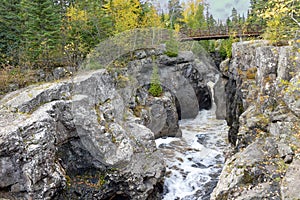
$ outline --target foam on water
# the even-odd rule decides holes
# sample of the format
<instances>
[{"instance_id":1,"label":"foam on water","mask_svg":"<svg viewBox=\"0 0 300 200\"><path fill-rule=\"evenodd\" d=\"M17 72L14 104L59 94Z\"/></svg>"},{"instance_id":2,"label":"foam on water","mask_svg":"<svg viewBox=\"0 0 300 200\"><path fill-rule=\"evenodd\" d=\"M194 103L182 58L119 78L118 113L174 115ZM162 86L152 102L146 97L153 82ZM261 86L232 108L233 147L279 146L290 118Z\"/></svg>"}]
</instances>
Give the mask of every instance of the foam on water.
<instances>
[{"instance_id":1,"label":"foam on water","mask_svg":"<svg viewBox=\"0 0 300 200\"><path fill-rule=\"evenodd\" d=\"M210 194L215 187L224 162L223 152L227 145L226 141L228 129L225 120L216 120L213 109L209 111L200 111L197 117L191 120L180 120L180 127L182 131L182 138L173 138L157 139L156 142L157 146L161 149L164 154L167 165L167 176L165 180L163 200L194 200L209 199Z\"/></svg>"}]
</instances>

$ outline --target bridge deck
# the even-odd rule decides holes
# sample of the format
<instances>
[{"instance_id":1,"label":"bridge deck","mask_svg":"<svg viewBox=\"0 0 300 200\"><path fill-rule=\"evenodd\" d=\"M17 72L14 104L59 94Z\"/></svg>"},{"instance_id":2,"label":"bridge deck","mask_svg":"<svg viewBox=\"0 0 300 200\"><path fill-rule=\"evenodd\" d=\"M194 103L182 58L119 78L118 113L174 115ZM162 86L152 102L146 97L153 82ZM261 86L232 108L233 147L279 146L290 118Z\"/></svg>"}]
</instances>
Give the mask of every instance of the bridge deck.
<instances>
[{"instance_id":1,"label":"bridge deck","mask_svg":"<svg viewBox=\"0 0 300 200\"><path fill-rule=\"evenodd\" d=\"M200 40L206 40L225 39L231 37L256 37L260 36L263 32L263 28L260 26L254 25L256 26L239 27L241 26L233 27L224 27L221 29L200 30L194 30L190 29L184 30L181 31L181 41Z\"/></svg>"},{"instance_id":2,"label":"bridge deck","mask_svg":"<svg viewBox=\"0 0 300 200\"><path fill-rule=\"evenodd\" d=\"M210 40L223 39L227 39L231 37L232 37L232 35L221 34L219 35L209 35L195 36L191 36L183 37L179 40L184 41L189 41L194 40L198 41L203 40ZM234 35L234 37L239 37L237 38L244 37L257 37L261 35L263 33L257 32L259 33L250 33L238 34Z\"/></svg>"}]
</instances>

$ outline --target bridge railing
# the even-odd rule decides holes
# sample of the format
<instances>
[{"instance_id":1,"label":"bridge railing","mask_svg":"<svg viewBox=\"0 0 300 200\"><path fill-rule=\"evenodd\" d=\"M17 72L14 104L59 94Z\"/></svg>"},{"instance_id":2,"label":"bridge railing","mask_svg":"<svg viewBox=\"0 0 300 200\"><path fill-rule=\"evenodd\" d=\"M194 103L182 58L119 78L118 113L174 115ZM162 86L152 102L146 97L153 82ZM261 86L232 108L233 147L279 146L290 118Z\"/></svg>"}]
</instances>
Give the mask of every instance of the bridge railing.
<instances>
[{"instance_id":1,"label":"bridge railing","mask_svg":"<svg viewBox=\"0 0 300 200\"><path fill-rule=\"evenodd\" d=\"M213 27L206 29L201 29L197 30L191 29L182 29L181 32L184 35L190 37L202 37L221 36L237 35L246 34L244 35L251 34L259 34L263 32L263 27L259 25L253 25L249 26L229 26L217 27Z\"/></svg>"}]
</instances>

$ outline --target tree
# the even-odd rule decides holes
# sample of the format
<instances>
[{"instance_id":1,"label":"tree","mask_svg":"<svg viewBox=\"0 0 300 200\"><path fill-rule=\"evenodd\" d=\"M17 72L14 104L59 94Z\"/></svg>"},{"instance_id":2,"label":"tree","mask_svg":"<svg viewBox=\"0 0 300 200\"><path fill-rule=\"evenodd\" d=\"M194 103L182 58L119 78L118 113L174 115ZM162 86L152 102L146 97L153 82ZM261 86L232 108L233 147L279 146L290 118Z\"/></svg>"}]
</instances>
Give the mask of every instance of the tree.
<instances>
[{"instance_id":1,"label":"tree","mask_svg":"<svg viewBox=\"0 0 300 200\"><path fill-rule=\"evenodd\" d=\"M23 33L22 35L24 59L23 62L27 62L28 61L37 65L47 65L53 61L56 56L60 56L62 52L58 52L61 41L60 28L61 30L61 20L60 9L58 5L51 0L21 0L21 18L24 23L22 28Z\"/></svg>"},{"instance_id":2,"label":"tree","mask_svg":"<svg viewBox=\"0 0 300 200\"><path fill-rule=\"evenodd\" d=\"M249 10L247 19L246 23L252 25L256 25L265 26L265 20L260 17L259 14L265 12L266 8L265 4L266 5L268 1L269 0L251 0L250 3L250 10Z\"/></svg>"},{"instance_id":3,"label":"tree","mask_svg":"<svg viewBox=\"0 0 300 200\"><path fill-rule=\"evenodd\" d=\"M188 27L195 30L207 28L207 25L204 14L204 5L203 0L191 0L186 3L182 16L183 14L183 21L187 26Z\"/></svg>"},{"instance_id":4,"label":"tree","mask_svg":"<svg viewBox=\"0 0 300 200\"><path fill-rule=\"evenodd\" d=\"M112 16L114 29L114 33L118 33L136 28L138 28L140 24L140 16L142 11L141 7L141 3L137 0L111 0L111 1L107 3L103 6L108 14Z\"/></svg>"},{"instance_id":5,"label":"tree","mask_svg":"<svg viewBox=\"0 0 300 200\"><path fill-rule=\"evenodd\" d=\"M238 22L238 17L237 10L233 7L231 16L231 20L235 26Z\"/></svg>"},{"instance_id":6,"label":"tree","mask_svg":"<svg viewBox=\"0 0 300 200\"><path fill-rule=\"evenodd\" d=\"M0 60L0 64L3 63L17 64L18 58L18 48L20 44L20 39L21 41L20 34L21 32L20 27L21 25L19 16L20 10L20 0L3 0L0 5Z\"/></svg>"},{"instance_id":7,"label":"tree","mask_svg":"<svg viewBox=\"0 0 300 200\"><path fill-rule=\"evenodd\" d=\"M263 18L266 22L266 29L264 34L264 38L269 40L275 43L286 40L291 39L294 35L295 31L299 29L299 24L296 22L300 20L300 1L290 0L284 0L286 1L278 0L270 0L266 3L265 8L266 8L264 12L256 11L259 17Z\"/></svg>"},{"instance_id":8,"label":"tree","mask_svg":"<svg viewBox=\"0 0 300 200\"><path fill-rule=\"evenodd\" d=\"M168 2L169 18L169 22L170 20L169 26L171 29L175 29L176 25L180 25L183 18L182 13L183 10L179 0L169 0Z\"/></svg>"},{"instance_id":9,"label":"tree","mask_svg":"<svg viewBox=\"0 0 300 200\"><path fill-rule=\"evenodd\" d=\"M157 11L155 7L151 4L147 2L141 4L142 9L140 19L141 21L140 26L143 27L162 27L162 24L160 16L159 16Z\"/></svg>"},{"instance_id":10,"label":"tree","mask_svg":"<svg viewBox=\"0 0 300 200\"><path fill-rule=\"evenodd\" d=\"M212 14L211 13L207 19L207 25L209 30L213 29L217 24L217 23Z\"/></svg>"},{"instance_id":11,"label":"tree","mask_svg":"<svg viewBox=\"0 0 300 200\"><path fill-rule=\"evenodd\" d=\"M157 97L161 96L163 92L163 90L161 85L159 76L158 69L157 65L154 65L153 68L152 74L151 78L150 87L148 91L152 96Z\"/></svg>"},{"instance_id":12,"label":"tree","mask_svg":"<svg viewBox=\"0 0 300 200\"><path fill-rule=\"evenodd\" d=\"M85 1L80 1L73 3L67 8L66 13L66 17L64 21L64 27L63 31L64 39L64 51L67 56L68 60L70 64L76 65L81 62L90 51L93 48L102 40L108 37L113 32L112 19L102 8L103 2L100 0L87 0Z\"/></svg>"}]
</instances>

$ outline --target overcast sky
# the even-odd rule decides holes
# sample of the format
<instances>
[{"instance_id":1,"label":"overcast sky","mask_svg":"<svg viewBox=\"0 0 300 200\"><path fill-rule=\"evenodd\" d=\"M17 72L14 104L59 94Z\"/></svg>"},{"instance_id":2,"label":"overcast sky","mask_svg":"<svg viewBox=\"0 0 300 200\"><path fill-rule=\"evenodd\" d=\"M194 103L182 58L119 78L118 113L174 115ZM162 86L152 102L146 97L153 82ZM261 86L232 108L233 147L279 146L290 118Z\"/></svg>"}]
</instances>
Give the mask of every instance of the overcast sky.
<instances>
[{"instance_id":1,"label":"overcast sky","mask_svg":"<svg viewBox=\"0 0 300 200\"><path fill-rule=\"evenodd\" d=\"M215 19L225 19L231 15L232 8L234 7L237 9L238 13L242 15L244 12L245 16L247 15L247 11L250 5L250 0L207 0L207 1L210 5L210 11L213 15Z\"/></svg>"},{"instance_id":2,"label":"overcast sky","mask_svg":"<svg viewBox=\"0 0 300 200\"><path fill-rule=\"evenodd\" d=\"M244 12L245 16L247 15L247 11L250 5L250 0L204 0L210 5L209 8L210 14L211 12L216 20L219 19L226 20L231 14L232 8L234 7L237 9L238 13L242 15ZM161 4L162 7L166 8L167 6L168 0L159 0ZM184 1L189 1L187 0L181 0L181 2Z\"/></svg>"}]
</instances>

